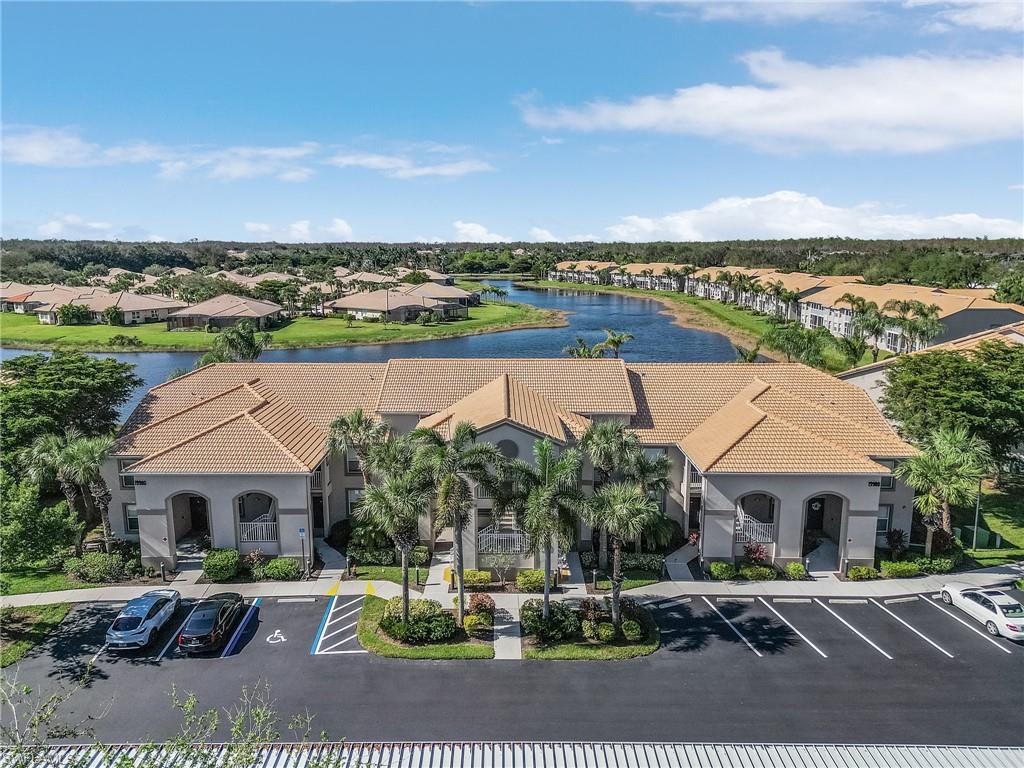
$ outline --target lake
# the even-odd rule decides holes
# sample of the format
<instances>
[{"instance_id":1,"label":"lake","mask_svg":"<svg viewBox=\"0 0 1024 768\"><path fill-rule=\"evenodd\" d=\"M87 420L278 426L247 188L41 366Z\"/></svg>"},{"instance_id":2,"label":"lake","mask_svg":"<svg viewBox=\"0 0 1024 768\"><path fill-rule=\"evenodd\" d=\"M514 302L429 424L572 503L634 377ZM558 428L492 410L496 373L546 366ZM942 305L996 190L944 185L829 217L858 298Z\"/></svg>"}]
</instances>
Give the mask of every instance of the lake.
<instances>
[{"instance_id":1,"label":"lake","mask_svg":"<svg viewBox=\"0 0 1024 768\"><path fill-rule=\"evenodd\" d=\"M734 360L736 356L727 337L706 331L677 326L669 315L661 314L662 305L649 299L566 289L531 289L516 287L511 281L489 280L491 284L509 291L508 300L532 304L539 307L570 312L567 327L528 329L447 339L402 343L266 351L259 360L271 362L312 362L317 361L362 362L404 357L564 357L563 349L581 335L590 345L604 339L603 327L632 333L636 338L623 347L621 357L633 361L660 361L709 362ZM165 381L173 369L193 367L200 353L178 352L144 352L140 353L94 353L98 357L112 357L136 365L136 372L146 382L125 407L124 414L130 412L147 389ZM1 360L29 352L20 350L2 350Z\"/></svg>"}]
</instances>

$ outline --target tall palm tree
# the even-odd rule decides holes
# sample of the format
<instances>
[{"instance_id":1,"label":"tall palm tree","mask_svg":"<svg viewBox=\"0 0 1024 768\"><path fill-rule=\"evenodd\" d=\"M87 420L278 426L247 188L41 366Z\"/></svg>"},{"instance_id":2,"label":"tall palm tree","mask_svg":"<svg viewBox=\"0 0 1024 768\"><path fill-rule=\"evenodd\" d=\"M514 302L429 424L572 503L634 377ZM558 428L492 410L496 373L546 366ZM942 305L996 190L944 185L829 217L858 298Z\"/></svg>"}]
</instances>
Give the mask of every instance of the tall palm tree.
<instances>
[{"instance_id":1,"label":"tall palm tree","mask_svg":"<svg viewBox=\"0 0 1024 768\"><path fill-rule=\"evenodd\" d=\"M637 484L646 495L658 504L659 514L644 533L648 534L649 538L658 543L667 545L671 538L673 526L658 500L673 486L670 477L672 465L669 457L664 451L650 457L644 450L640 449L631 453L622 471L623 476L629 481ZM642 546L642 540L638 538L638 544Z\"/></svg>"},{"instance_id":2,"label":"tall palm tree","mask_svg":"<svg viewBox=\"0 0 1024 768\"><path fill-rule=\"evenodd\" d=\"M95 512L99 517L103 532L105 551L109 552L113 539L113 534L109 514L109 507L111 499L111 492L101 473L103 465L109 458L113 440L110 436L78 437L66 445L69 463L68 470L73 481L88 494Z\"/></svg>"},{"instance_id":3,"label":"tall palm tree","mask_svg":"<svg viewBox=\"0 0 1024 768\"><path fill-rule=\"evenodd\" d=\"M842 355L848 364L852 367L856 366L862 358L867 350L868 346L866 339L859 335L834 337L833 343Z\"/></svg>"},{"instance_id":4,"label":"tall palm tree","mask_svg":"<svg viewBox=\"0 0 1024 768\"><path fill-rule=\"evenodd\" d=\"M612 585L612 622L617 627L621 626L620 596L622 579L621 556L623 540L634 540L656 520L659 513L658 506L637 483L615 482L603 486L591 501L588 514L590 524L606 529L611 537L613 554L611 579Z\"/></svg>"},{"instance_id":5,"label":"tall palm tree","mask_svg":"<svg viewBox=\"0 0 1024 768\"><path fill-rule=\"evenodd\" d=\"M502 511L512 512L531 536L535 544L542 547L544 558L544 581L543 618L549 617L552 564L552 540L557 538L563 541L570 540L578 519L586 512L587 500L579 485L579 470L582 459L579 449L569 448L558 455L551 440L546 438L533 444L534 464L518 459L506 463L502 474L510 491L502 500Z\"/></svg>"},{"instance_id":6,"label":"tall palm tree","mask_svg":"<svg viewBox=\"0 0 1024 768\"><path fill-rule=\"evenodd\" d=\"M265 332L258 332L256 327L249 319L243 319L234 325L223 329L217 336L211 350L199 358L196 367L218 362L241 362L257 360L273 339L270 334Z\"/></svg>"},{"instance_id":7,"label":"tall palm tree","mask_svg":"<svg viewBox=\"0 0 1024 768\"><path fill-rule=\"evenodd\" d=\"M633 334L626 332L619 332L605 327L606 339L595 346L595 349L599 349L603 352L606 349L611 350L614 358L618 358L621 347L628 342L635 338Z\"/></svg>"},{"instance_id":8,"label":"tall palm tree","mask_svg":"<svg viewBox=\"0 0 1024 768\"><path fill-rule=\"evenodd\" d=\"M920 453L899 464L894 471L895 475L905 480L916 492L914 503L929 528L939 527L951 534L951 506L966 506L974 502L979 491L980 482L992 468L992 459L989 447L979 436L970 434L964 426L949 427L943 426L930 433L920 445Z\"/></svg>"},{"instance_id":9,"label":"tall palm tree","mask_svg":"<svg viewBox=\"0 0 1024 768\"><path fill-rule=\"evenodd\" d=\"M428 511L432 495L428 476L413 466L407 465L395 472L385 472L367 486L354 512L356 518L370 523L390 538L400 553L402 573L402 621L407 625L409 621L409 554L419 541L418 522L421 514Z\"/></svg>"},{"instance_id":10,"label":"tall palm tree","mask_svg":"<svg viewBox=\"0 0 1024 768\"><path fill-rule=\"evenodd\" d=\"M570 357L588 359L604 357L604 350L599 343L592 346L588 345L585 339L581 336L577 336L575 345L571 345L563 348L563 353Z\"/></svg>"},{"instance_id":11,"label":"tall palm tree","mask_svg":"<svg viewBox=\"0 0 1024 768\"><path fill-rule=\"evenodd\" d=\"M30 479L38 485L46 485L56 480L64 496L70 512L77 515L82 515L77 501L80 494L85 502L87 496L75 481L75 457L72 450L75 443L82 438L81 433L72 426L62 434L44 434L36 438L32 444L19 453L19 462ZM84 526L79 528L79 533L76 542L76 551L81 553L81 538L85 530ZM92 503L88 501L86 511L91 510Z\"/></svg>"},{"instance_id":12,"label":"tall palm tree","mask_svg":"<svg viewBox=\"0 0 1024 768\"><path fill-rule=\"evenodd\" d=\"M436 496L437 522L453 528L453 565L457 576L458 598L458 620L461 627L465 609L465 594L463 578L463 528L468 520L473 501L469 480L479 484L492 493L496 492L495 472L504 464L504 457L494 444L476 442L477 433L471 422L460 422L453 428L449 440L431 429L416 429L410 434L420 447L415 461L430 475Z\"/></svg>"},{"instance_id":13,"label":"tall palm tree","mask_svg":"<svg viewBox=\"0 0 1024 768\"><path fill-rule=\"evenodd\" d=\"M850 325L851 335L865 339L872 338L872 361L877 362L879 354L879 341L889 325L889 321L879 309L876 303L850 293L845 293L839 298L839 303L845 303L851 306L852 315Z\"/></svg>"},{"instance_id":14,"label":"tall palm tree","mask_svg":"<svg viewBox=\"0 0 1024 768\"><path fill-rule=\"evenodd\" d=\"M635 433L629 430L619 422L608 421L595 423L589 426L580 440L580 447L589 458L594 467L600 474L602 483L607 483L615 472L623 469L635 454L641 452L639 441ZM599 567L607 568L607 532L601 527L598 551Z\"/></svg>"},{"instance_id":15,"label":"tall palm tree","mask_svg":"<svg viewBox=\"0 0 1024 768\"><path fill-rule=\"evenodd\" d=\"M360 469L363 479L364 489L369 483L369 473L367 469L367 460L371 447L386 440L390 431L389 426L365 413L360 407L334 420L331 425L328 438L328 450L332 455L341 456L344 462L350 452L354 453L360 464Z\"/></svg>"}]
</instances>

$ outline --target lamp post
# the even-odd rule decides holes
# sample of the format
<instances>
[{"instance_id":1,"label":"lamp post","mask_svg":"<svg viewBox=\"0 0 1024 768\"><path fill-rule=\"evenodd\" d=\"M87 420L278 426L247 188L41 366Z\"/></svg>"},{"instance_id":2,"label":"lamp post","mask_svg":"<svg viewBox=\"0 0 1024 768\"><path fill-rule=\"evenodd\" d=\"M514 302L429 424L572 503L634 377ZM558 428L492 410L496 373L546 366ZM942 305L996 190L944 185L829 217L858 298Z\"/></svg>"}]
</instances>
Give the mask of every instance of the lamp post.
<instances>
[{"instance_id":1,"label":"lamp post","mask_svg":"<svg viewBox=\"0 0 1024 768\"><path fill-rule=\"evenodd\" d=\"M980 513L980 504L982 485L981 479L979 479L978 492L976 498L974 523L972 549L977 550L977 545L978 529Z\"/></svg>"}]
</instances>

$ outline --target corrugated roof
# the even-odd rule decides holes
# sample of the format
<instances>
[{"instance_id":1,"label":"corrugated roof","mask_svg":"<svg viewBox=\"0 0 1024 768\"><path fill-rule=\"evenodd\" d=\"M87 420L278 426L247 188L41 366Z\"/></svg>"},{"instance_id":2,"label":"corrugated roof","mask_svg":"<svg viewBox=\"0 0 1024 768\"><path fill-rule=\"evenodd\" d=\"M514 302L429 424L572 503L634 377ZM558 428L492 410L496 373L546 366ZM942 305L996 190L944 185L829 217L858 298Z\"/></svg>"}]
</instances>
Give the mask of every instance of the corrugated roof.
<instances>
[{"instance_id":1,"label":"corrugated roof","mask_svg":"<svg viewBox=\"0 0 1024 768\"><path fill-rule=\"evenodd\" d=\"M876 744L738 743L516 742L428 742L370 743L332 743L252 745L252 768L296 768L313 765L329 768L783 768L828 766L838 768L1017 768L1024 764L1024 747L1004 747ZM232 747L221 744L205 744L178 751L159 745L59 745L38 749L30 761L17 762L18 754L8 748L0 753L0 767L23 765L27 768L113 768L118 765L127 768L175 768L194 765L201 749L203 761L218 765L227 762Z\"/></svg>"}]
</instances>

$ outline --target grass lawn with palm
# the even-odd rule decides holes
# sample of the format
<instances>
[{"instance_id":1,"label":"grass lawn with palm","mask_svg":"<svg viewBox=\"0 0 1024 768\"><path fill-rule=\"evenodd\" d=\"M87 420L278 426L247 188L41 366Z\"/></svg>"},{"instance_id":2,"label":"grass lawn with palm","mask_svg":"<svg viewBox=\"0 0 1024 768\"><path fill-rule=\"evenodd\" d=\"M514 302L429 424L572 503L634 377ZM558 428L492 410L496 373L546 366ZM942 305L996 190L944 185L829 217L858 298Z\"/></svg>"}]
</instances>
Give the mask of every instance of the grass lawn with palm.
<instances>
[{"instance_id":1,"label":"grass lawn with palm","mask_svg":"<svg viewBox=\"0 0 1024 768\"><path fill-rule=\"evenodd\" d=\"M394 658L417 659L491 659L495 656L492 643L467 638L460 630L461 639L450 642L419 645L410 645L399 643L386 636L379 628L387 600L373 596L366 596L357 625L358 640L364 649L377 655Z\"/></svg>"},{"instance_id":2,"label":"grass lawn with palm","mask_svg":"<svg viewBox=\"0 0 1024 768\"><path fill-rule=\"evenodd\" d=\"M627 569L622 572L623 578L622 589L627 590L651 585L660 582L660 574L656 572L642 569ZM599 573L597 583L597 587L598 591L610 591L612 587L610 575L605 573Z\"/></svg>"},{"instance_id":3,"label":"grass lawn with palm","mask_svg":"<svg viewBox=\"0 0 1024 768\"><path fill-rule=\"evenodd\" d=\"M354 578L358 580L374 580L387 581L398 584L402 584L402 566L356 565ZM409 567L409 584L411 589L422 589L422 586L416 586L416 567ZM425 583L428 568L420 567L420 581Z\"/></svg>"},{"instance_id":4,"label":"grass lawn with palm","mask_svg":"<svg viewBox=\"0 0 1024 768\"><path fill-rule=\"evenodd\" d=\"M1001 487L984 487L980 506L982 527L999 534L1002 538L1002 547L998 549L967 550L967 555L977 563L979 567L994 566L1024 560L1024 475L1006 476ZM965 509L954 509L952 515L953 526L974 525L974 508ZM963 542L969 546L971 541Z\"/></svg>"},{"instance_id":5,"label":"grass lawn with palm","mask_svg":"<svg viewBox=\"0 0 1024 768\"><path fill-rule=\"evenodd\" d=\"M650 612L644 611L642 615L642 623L646 632L645 638L639 643L627 643L621 637L611 643L605 644L579 639L541 645L531 638L525 639L523 646L523 658L539 660L593 660L598 661L623 660L650 655L660 647L660 631Z\"/></svg>"},{"instance_id":6,"label":"grass lawn with palm","mask_svg":"<svg viewBox=\"0 0 1024 768\"><path fill-rule=\"evenodd\" d=\"M434 339L490 332L519 327L560 325L562 321L558 313L515 302L486 302L470 309L470 318L429 325L354 321L350 324L339 318L302 316L286 322L271 332L273 348L295 348ZM205 351L212 347L217 335L200 331L169 331L163 322L129 326L92 325L64 326L40 324L34 314L0 313L0 339L6 347L46 349L59 346L88 351ZM135 336L142 346L114 346L109 342L115 335Z\"/></svg>"},{"instance_id":7,"label":"grass lawn with palm","mask_svg":"<svg viewBox=\"0 0 1024 768\"><path fill-rule=\"evenodd\" d=\"M20 607L10 607L0 610L0 668L14 664L25 656L32 648L40 643L66 616L70 609L70 605L66 603Z\"/></svg>"}]
</instances>

